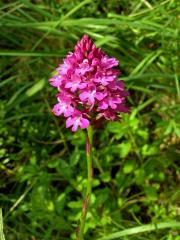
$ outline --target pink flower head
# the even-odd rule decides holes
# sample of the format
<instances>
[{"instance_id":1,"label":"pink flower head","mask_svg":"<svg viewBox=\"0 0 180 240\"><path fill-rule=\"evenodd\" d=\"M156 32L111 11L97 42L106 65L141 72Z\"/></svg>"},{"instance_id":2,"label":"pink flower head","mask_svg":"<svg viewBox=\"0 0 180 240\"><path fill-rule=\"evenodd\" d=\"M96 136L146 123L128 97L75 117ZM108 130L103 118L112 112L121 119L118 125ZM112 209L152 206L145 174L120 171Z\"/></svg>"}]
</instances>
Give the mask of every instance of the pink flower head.
<instances>
[{"instance_id":1,"label":"pink flower head","mask_svg":"<svg viewBox=\"0 0 180 240\"><path fill-rule=\"evenodd\" d=\"M90 123L100 119L101 118L108 120L114 120L118 119L118 114L121 112L128 112L129 108L125 106L125 99L128 94L124 89L124 82L118 80L119 70L115 69L119 64L118 60L105 54L101 49L96 47L88 35L84 35L74 48L74 52L68 54L64 60L64 63L59 65L57 69L57 74L49 80L50 84L58 90L57 98L58 102L53 108L53 113L58 116L63 115L66 119L66 128L72 127L72 131L77 131L78 127L84 129L88 127Z\"/></svg>"}]
</instances>

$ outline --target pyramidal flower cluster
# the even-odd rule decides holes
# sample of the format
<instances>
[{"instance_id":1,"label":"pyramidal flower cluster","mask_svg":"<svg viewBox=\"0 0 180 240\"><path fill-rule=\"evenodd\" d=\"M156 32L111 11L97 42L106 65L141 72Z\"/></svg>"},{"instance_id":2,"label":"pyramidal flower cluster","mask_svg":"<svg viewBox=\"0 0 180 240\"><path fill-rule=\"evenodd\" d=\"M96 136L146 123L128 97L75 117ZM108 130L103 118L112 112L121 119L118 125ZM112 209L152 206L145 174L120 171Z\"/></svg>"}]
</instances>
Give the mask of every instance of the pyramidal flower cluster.
<instances>
[{"instance_id":1,"label":"pyramidal flower cluster","mask_svg":"<svg viewBox=\"0 0 180 240\"><path fill-rule=\"evenodd\" d=\"M130 110L125 105L125 99L128 94L124 89L124 85L123 81L119 81L117 78L120 73L115 67L117 67L119 63L116 58L107 56L101 49L96 47L88 35L84 35L74 48L74 53L70 52L56 70L58 73L49 80L52 86L58 89L57 98L58 103L53 108L53 113L57 116L63 115L66 119L66 128L72 127L72 131L77 131L78 127L84 129L88 127L90 123L103 118L109 120L117 120L119 112L127 112Z\"/></svg>"}]
</instances>

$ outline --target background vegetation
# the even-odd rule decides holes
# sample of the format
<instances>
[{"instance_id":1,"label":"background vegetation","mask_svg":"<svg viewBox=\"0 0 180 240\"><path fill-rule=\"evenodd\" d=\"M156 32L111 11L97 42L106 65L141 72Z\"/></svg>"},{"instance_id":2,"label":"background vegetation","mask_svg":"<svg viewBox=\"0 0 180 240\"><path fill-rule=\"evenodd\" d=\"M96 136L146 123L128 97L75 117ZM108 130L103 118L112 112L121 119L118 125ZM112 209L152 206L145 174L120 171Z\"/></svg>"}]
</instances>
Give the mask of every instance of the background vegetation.
<instances>
[{"instance_id":1,"label":"background vegetation","mask_svg":"<svg viewBox=\"0 0 180 240\"><path fill-rule=\"evenodd\" d=\"M98 0L94 1L88 0L44 0L30 1L26 0L6 1L0 0L1 71L0 92L0 169L1 173L0 182L0 201L3 212L5 237L9 240L65 240L74 239L76 226L80 215L84 190L86 183L86 165L84 149L84 135L82 131L72 134L64 125L64 120L53 116L50 109L55 102L55 91L49 86L48 81L53 71L84 33L89 34L95 42L97 46L102 48L110 55L119 59L121 63L122 76L130 93L129 104L132 108L131 115L123 114L120 122L105 123L95 130L94 145L94 163L95 173L93 185L93 194L89 213L87 217L86 234L86 239L161 240L179 240L178 231L178 219L179 209L176 203L180 194L178 187L178 161L180 157L180 87L178 67L178 57L180 36L179 31L180 9L178 0ZM157 225L145 225L153 223Z\"/></svg>"}]
</instances>

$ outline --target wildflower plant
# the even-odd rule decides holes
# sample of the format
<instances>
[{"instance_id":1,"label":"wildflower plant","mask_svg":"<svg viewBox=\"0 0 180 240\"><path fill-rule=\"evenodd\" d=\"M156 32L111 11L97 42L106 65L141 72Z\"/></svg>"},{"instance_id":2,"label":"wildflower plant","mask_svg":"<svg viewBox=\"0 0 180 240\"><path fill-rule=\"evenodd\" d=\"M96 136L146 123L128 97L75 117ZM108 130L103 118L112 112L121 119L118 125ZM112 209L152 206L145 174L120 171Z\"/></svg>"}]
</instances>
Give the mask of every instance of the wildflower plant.
<instances>
[{"instance_id":1,"label":"wildflower plant","mask_svg":"<svg viewBox=\"0 0 180 240\"><path fill-rule=\"evenodd\" d=\"M79 127L82 129L87 129L86 151L87 159L88 178L86 195L83 204L80 227L78 228L77 239L82 240L83 238L86 216L92 188L92 177L93 173L92 164L92 141L93 135L92 128L98 121L107 120L113 121L118 120L118 114L121 112L129 112L129 108L125 104L126 97L128 96L128 92L124 88L124 82L117 79L121 72L116 68L119 64L118 60L114 57L110 57L99 48L98 49L88 35L84 35L74 48L74 52L70 52L64 60L63 64L60 64L56 71L58 73L49 80L50 84L58 90L57 96L57 101L52 110L56 116L64 116L66 119L66 128L70 128L74 133Z\"/></svg>"}]
</instances>

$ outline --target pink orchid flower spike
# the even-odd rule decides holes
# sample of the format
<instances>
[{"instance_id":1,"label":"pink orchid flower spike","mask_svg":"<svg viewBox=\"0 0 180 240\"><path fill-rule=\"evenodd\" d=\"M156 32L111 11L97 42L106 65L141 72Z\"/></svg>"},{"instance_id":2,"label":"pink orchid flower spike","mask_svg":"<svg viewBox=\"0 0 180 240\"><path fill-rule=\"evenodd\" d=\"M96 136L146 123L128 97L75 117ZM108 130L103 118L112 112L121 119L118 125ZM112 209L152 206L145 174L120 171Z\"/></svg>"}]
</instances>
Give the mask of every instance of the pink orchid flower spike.
<instances>
[{"instance_id":1,"label":"pink orchid flower spike","mask_svg":"<svg viewBox=\"0 0 180 240\"><path fill-rule=\"evenodd\" d=\"M129 112L129 108L125 104L126 98L128 94L125 90L123 80L119 81L118 78L120 72L117 68L119 62L115 57L110 57L99 48L98 49L88 35L84 35L74 48L74 52L69 53L64 60L63 64L60 64L57 70L57 74L49 80L50 84L58 90L57 98L58 102L53 108L53 113L57 116L63 115L66 119L66 127L71 128L74 133L78 128L87 129L91 122L101 118L105 120L114 120L118 119L118 114L121 112Z\"/></svg>"}]
</instances>

